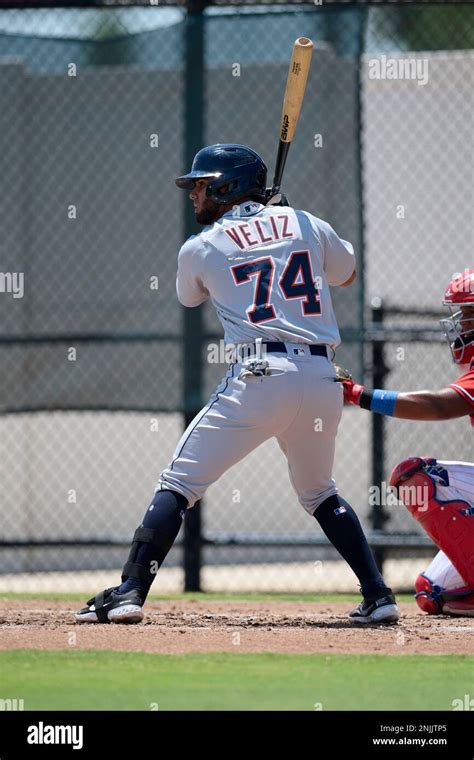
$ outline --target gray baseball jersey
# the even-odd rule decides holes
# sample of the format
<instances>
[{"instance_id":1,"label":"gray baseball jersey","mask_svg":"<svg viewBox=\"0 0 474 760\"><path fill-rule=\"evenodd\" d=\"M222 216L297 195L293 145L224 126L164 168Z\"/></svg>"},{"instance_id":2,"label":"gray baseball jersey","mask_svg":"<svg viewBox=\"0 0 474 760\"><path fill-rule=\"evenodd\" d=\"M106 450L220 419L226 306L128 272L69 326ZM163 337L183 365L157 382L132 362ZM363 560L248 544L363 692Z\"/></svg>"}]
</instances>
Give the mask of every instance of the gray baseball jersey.
<instances>
[{"instance_id":1,"label":"gray baseball jersey","mask_svg":"<svg viewBox=\"0 0 474 760\"><path fill-rule=\"evenodd\" d=\"M340 285L349 279L355 268L354 252L351 244L339 238L330 225L307 212L287 207L266 207L257 202L247 201L235 207L198 235L190 237L181 248L178 259L177 295L183 305L193 307L210 298L224 329L226 343L249 343L260 337L265 341L287 341L338 346L340 339L328 285Z\"/></svg>"},{"instance_id":2,"label":"gray baseball jersey","mask_svg":"<svg viewBox=\"0 0 474 760\"><path fill-rule=\"evenodd\" d=\"M170 464L162 473L156 490L170 489L185 495L190 508L224 472L269 438L275 437L287 460L290 479L302 506L310 515L326 499L337 492L332 473L336 435L343 404L342 384L335 382L335 370L326 350L311 353L311 343L335 347L340 341L328 286L341 284L348 280L354 271L354 253L351 245L340 239L328 224L305 212L286 207L267 207L252 201L246 201L185 242L179 253L177 288L179 300L187 307L197 306L208 298L212 300L224 329L226 344L258 344L276 341L284 345L282 350L265 353L266 374L256 375L238 355L208 402L187 428L177 446Z\"/></svg>"}]
</instances>

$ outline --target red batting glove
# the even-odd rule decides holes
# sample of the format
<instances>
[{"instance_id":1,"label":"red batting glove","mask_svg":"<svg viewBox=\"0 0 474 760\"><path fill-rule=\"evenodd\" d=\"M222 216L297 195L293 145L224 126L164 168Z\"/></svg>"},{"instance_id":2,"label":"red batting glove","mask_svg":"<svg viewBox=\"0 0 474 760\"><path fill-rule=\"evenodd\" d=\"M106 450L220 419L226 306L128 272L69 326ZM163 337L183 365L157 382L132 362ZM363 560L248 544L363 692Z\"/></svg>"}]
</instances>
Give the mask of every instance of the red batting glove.
<instances>
[{"instance_id":1,"label":"red batting glove","mask_svg":"<svg viewBox=\"0 0 474 760\"><path fill-rule=\"evenodd\" d=\"M360 397L365 388L363 385L356 384L351 380L343 380L342 382L344 393L344 403L348 404L359 405L360 403Z\"/></svg>"}]
</instances>

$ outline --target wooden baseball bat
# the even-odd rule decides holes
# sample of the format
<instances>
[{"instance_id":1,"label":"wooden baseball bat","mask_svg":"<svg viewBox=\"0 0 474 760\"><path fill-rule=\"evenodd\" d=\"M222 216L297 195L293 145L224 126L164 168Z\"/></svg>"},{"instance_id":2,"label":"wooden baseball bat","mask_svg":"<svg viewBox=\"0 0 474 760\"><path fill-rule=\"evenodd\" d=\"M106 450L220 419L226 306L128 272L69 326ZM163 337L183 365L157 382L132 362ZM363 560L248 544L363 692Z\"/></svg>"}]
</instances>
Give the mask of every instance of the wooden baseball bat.
<instances>
[{"instance_id":1,"label":"wooden baseball bat","mask_svg":"<svg viewBox=\"0 0 474 760\"><path fill-rule=\"evenodd\" d=\"M282 177L288 153L297 125L303 101L314 46L312 40L306 37L299 37L294 44L289 69L280 124L280 136L271 195L277 194L280 190Z\"/></svg>"}]
</instances>

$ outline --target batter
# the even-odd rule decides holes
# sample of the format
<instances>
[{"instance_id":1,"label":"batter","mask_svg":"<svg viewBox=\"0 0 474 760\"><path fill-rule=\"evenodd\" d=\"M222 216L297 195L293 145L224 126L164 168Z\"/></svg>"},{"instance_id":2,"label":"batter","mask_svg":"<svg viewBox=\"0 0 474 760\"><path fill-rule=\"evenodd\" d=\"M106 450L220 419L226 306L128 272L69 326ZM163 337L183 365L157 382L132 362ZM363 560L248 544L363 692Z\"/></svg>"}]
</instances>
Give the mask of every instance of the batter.
<instances>
[{"instance_id":1,"label":"batter","mask_svg":"<svg viewBox=\"0 0 474 760\"><path fill-rule=\"evenodd\" d=\"M393 595L380 575L356 514L350 505L339 495L332 474L336 436L343 406L343 389L337 378L332 360L340 339L331 299L330 286L348 287L356 277L353 246L339 237L329 224L289 205L267 205L266 167L259 154L244 145L226 144L206 147L197 153L190 173L175 180L179 187L188 190L202 232L187 239L178 255L177 295L184 307L196 307L210 299L222 324L226 344L233 347L233 357L227 373L211 398L185 431L168 466L162 472L152 502L136 532L120 585L95 595L76 615L77 622L140 622L144 617L142 608L155 574L176 538L185 513L224 472L269 438L275 437L288 462L289 477L303 509L318 521L327 537L351 567L359 581L363 600L349 616L356 623L395 623L400 615ZM271 504L260 505L271 523Z\"/></svg>"}]
</instances>

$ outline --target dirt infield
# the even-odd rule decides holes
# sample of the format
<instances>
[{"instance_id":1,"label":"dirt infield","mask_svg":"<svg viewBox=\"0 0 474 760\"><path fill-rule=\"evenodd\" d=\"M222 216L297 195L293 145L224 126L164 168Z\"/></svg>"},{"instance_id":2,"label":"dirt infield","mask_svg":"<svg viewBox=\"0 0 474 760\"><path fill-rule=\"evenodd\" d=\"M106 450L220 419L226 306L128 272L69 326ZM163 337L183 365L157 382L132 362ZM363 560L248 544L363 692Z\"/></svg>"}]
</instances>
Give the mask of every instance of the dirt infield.
<instances>
[{"instance_id":1,"label":"dirt infield","mask_svg":"<svg viewBox=\"0 0 474 760\"><path fill-rule=\"evenodd\" d=\"M150 602L146 608L147 615L143 623L135 626L74 624L73 612L82 605L76 603L34 600L28 601L0 601L0 650L23 648L52 649L110 649L118 651L138 651L168 654L183 654L193 652L224 652L333 653L368 654L472 654L474 650L474 619L426 616L413 604L401 604L402 618L397 625L381 627L354 626L345 616L351 604L343 602L324 602L172 601Z\"/></svg>"}]
</instances>

